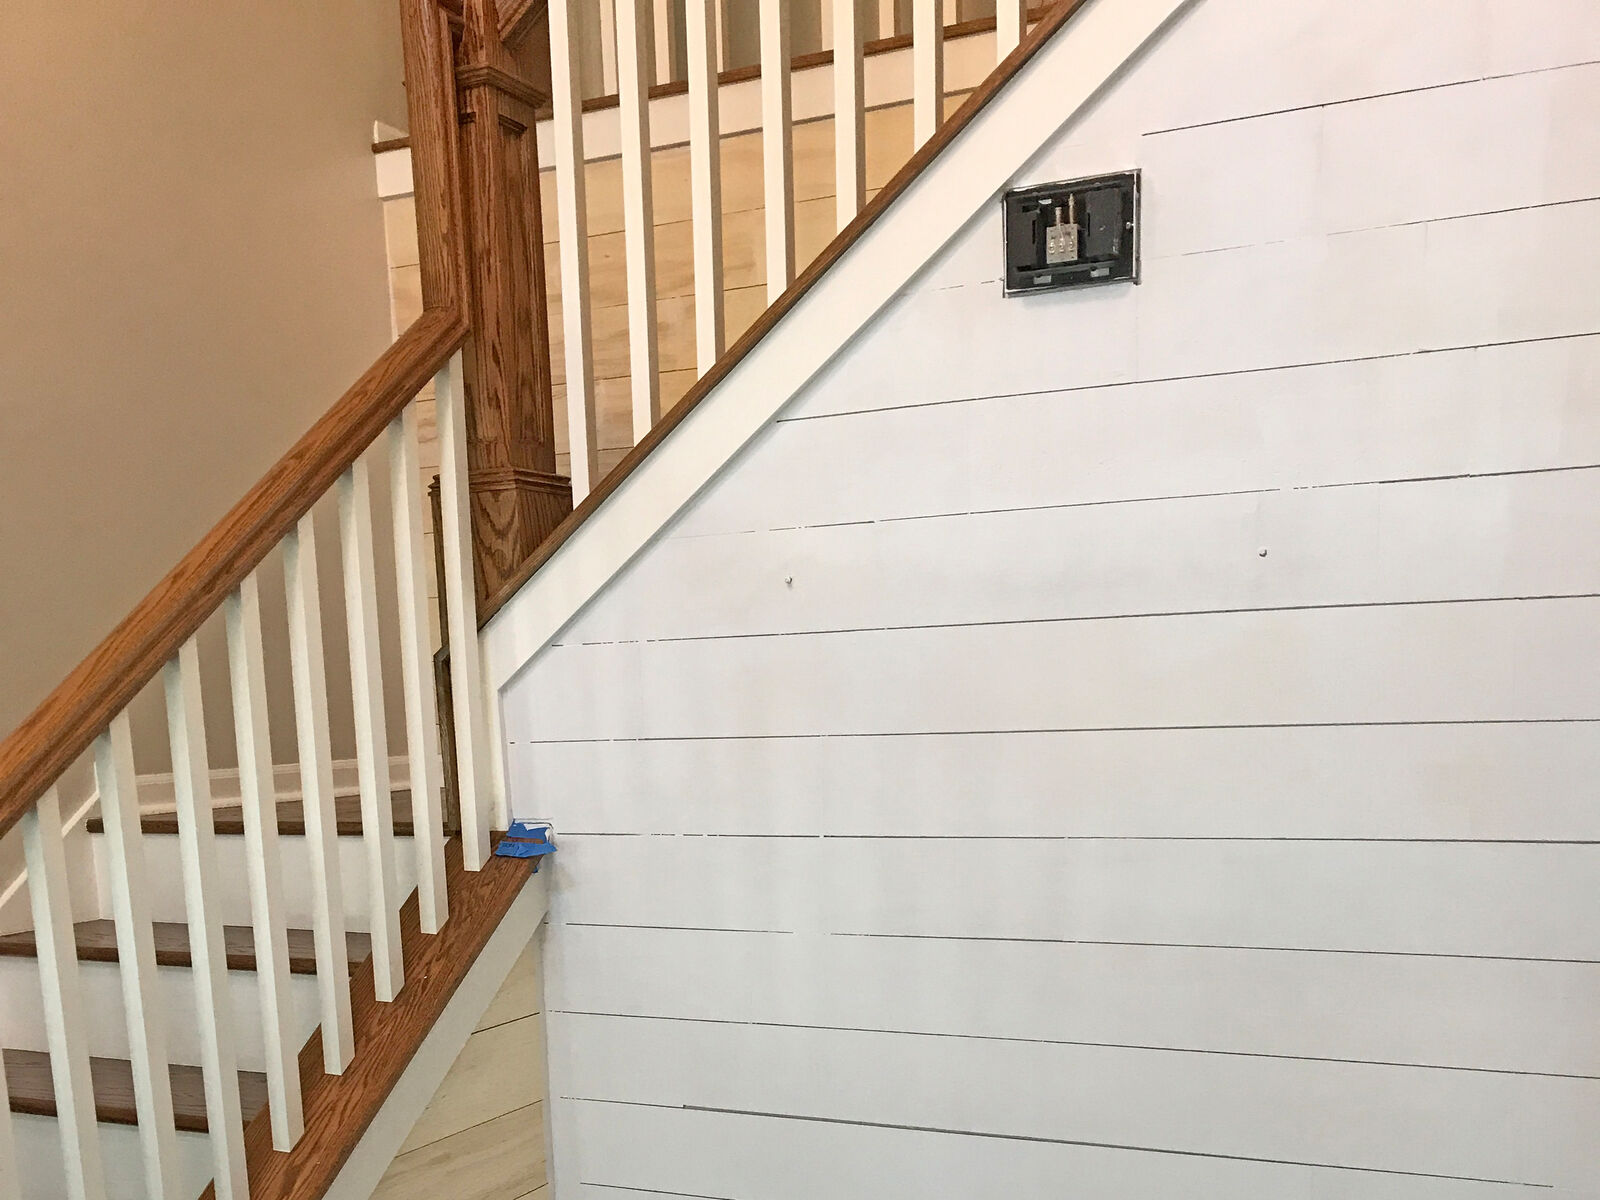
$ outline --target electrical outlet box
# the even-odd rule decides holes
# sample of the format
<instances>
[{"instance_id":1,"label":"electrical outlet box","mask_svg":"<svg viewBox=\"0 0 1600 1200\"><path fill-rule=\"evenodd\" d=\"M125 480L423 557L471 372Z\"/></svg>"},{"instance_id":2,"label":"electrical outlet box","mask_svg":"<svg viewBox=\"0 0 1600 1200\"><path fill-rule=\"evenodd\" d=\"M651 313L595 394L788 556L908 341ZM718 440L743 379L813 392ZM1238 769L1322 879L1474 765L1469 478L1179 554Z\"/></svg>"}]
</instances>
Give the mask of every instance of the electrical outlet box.
<instances>
[{"instance_id":1,"label":"electrical outlet box","mask_svg":"<svg viewBox=\"0 0 1600 1200\"><path fill-rule=\"evenodd\" d=\"M1013 295L1123 281L1138 283L1140 173L1135 171L1026 188L1007 193L1002 199L1005 243L1005 294Z\"/></svg>"}]
</instances>

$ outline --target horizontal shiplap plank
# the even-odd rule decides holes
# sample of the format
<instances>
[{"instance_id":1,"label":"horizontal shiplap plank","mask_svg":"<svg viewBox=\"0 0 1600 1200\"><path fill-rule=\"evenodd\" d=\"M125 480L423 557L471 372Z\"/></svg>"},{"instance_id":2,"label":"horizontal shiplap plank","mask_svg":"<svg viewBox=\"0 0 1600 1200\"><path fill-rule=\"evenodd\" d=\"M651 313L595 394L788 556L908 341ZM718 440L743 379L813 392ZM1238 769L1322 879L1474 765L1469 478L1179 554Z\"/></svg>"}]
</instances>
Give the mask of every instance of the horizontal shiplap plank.
<instances>
[{"instance_id":1,"label":"horizontal shiplap plank","mask_svg":"<svg viewBox=\"0 0 1600 1200\"><path fill-rule=\"evenodd\" d=\"M812 415L863 408L1252 370L1590 333L1600 326L1600 241L1587 235L1600 213L1600 202L1589 202L1299 239L1146 262L1141 284L1006 298L995 281L902 295L869 328L870 332L818 374L787 415ZM1527 263L1561 261L1554 275L1527 270Z\"/></svg>"},{"instance_id":2,"label":"horizontal shiplap plank","mask_svg":"<svg viewBox=\"0 0 1600 1200\"><path fill-rule=\"evenodd\" d=\"M921 1130L577 1101L562 1105L571 1111L563 1162L571 1161L584 1181L574 1193L583 1200L659 1200L663 1195L747 1200L924 1200L928 1197L1003 1198L1007 1200L1060 1200L1069 1181L1070 1195L1128 1200L1238 1200L1242 1197L1291 1197L1295 1200L1506 1200L1524 1196L1577 1200L1576 1194L1434 1178L1365 1174L1293 1164L1249 1162L1145 1152L1132 1148L992 1139Z\"/></svg>"},{"instance_id":3,"label":"horizontal shiplap plank","mask_svg":"<svg viewBox=\"0 0 1600 1200\"><path fill-rule=\"evenodd\" d=\"M1208 1156L1323 1164L1365 1172L1414 1173L1573 1187L1592 1179L1597 1154L1592 1132L1600 1118L1600 1082L1125 1049L926 1038L879 1033L553 1015L551 1037L558 1088L581 1079L587 1097L1043 1138Z\"/></svg>"},{"instance_id":4,"label":"horizontal shiplap plank","mask_svg":"<svg viewBox=\"0 0 1600 1200\"><path fill-rule=\"evenodd\" d=\"M1600 215L1600 200L1386 228L1168 259L1150 266L1139 302L1137 370L1140 378L1158 378L1587 333L1600 327L1600 240L1589 235ZM1561 271L1551 274L1529 273L1527 263L1561 261Z\"/></svg>"},{"instance_id":5,"label":"horizontal shiplap plank","mask_svg":"<svg viewBox=\"0 0 1600 1200\"><path fill-rule=\"evenodd\" d=\"M886 1030L964 1037L1067 1042L1600 1077L1600 1033L1591 1017L1600 1007L1600 965L1183 947L840 937L567 925L549 944L563 1010L688 1020Z\"/></svg>"},{"instance_id":6,"label":"horizontal shiplap plank","mask_svg":"<svg viewBox=\"0 0 1600 1200\"><path fill-rule=\"evenodd\" d=\"M553 910L562 922L896 936L1041 939L1600 961L1600 916L1590 901L1600 883L1600 845L1253 841L834 839L563 835L564 862Z\"/></svg>"},{"instance_id":7,"label":"horizontal shiplap plank","mask_svg":"<svg viewBox=\"0 0 1600 1200\"><path fill-rule=\"evenodd\" d=\"M1136 167L1145 172L1141 242L1148 273L1160 275L1162 259L1172 256L1583 200L1600 197L1600 135L1590 117L1600 99L1600 66L1587 65L1368 96L1342 104L1276 110L1244 119L1152 132L1149 124L1134 129L1114 100L1075 128L1068 142L1014 181L1019 186ZM1001 225L998 209L982 211L912 288L919 291L1002 278ZM1470 148L1439 130L1470 130Z\"/></svg>"},{"instance_id":8,"label":"horizontal shiplap plank","mask_svg":"<svg viewBox=\"0 0 1600 1200\"><path fill-rule=\"evenodd\" d=\"M1148 136L1140 143L1139 164L1152 179L1146 193L1144 253L1153 257L1600 197L1600 132L1591 116L1600 102L1600 64L1387 95L1324 108L1313 108ZM1445 128L1470 129L1470 152L1456 139L1439 136Z\"/></svg>"},{"instance_id":9,"label":"horizontal shiplap plank","mask_svg":"<svg viewBox=\"0 0 1600 1200\"><path fill-rule=\"evenodd\" d=\"M1600 805L1594 804L1592 780L1600 779L1600 740L1593 725L1549 724L1464 725L1152 730L921 736L633 741L519 742L508 748L517 812L550 818L564 831L599 833L722 833L746 835L1411 838L1600 840Z\"/></svg>"},{"instance_id":10,"label":"horizontal shiplap plank","mask_svg":"<svg viewBox=\"0 0 1600 1200\"><path fill-rule=\"evenodd\" d=\"M1587 470L1505 477L1456 479L1014 511L669 540L637 561L562 640L605 641L1109 616L1145 613L1600 593L1600 468ZM668 597L694 597L693 603L662 603Z\"/></svg>"},{"instance_id":11,"label":"horizontal shiplap plank","mask_svg":"<svg viewBox=\"0 0 1600 1200\"><path fill-rule=\"evenodd\" d=\"M1189 726L1600 718L1600 601L1593 598L1336 609L1245 612L1149 618L857 631L832 634L553 647L538 661L535 686L512 689L505 698L506 735L513 741L643 737L750 736Z\"/></svg>"},{"instance_id":12,"label":"horizontal shiplap plank","mask_svg":"<svg viewBox=\"0 0 1600 1200\"><path fill-rule=\"evenodd\" d=\"M798 412L856 412L846 417L781 422L677 522L673 534L685 535L950 513L1555 467L1600 463L1600 406L1590 402L1600 389L1600 335L1350 363L1032 395L1007 395L965 403L910 408L917 395L859 383L848 371L801 402Z\"/></svg>"}]
</instances>

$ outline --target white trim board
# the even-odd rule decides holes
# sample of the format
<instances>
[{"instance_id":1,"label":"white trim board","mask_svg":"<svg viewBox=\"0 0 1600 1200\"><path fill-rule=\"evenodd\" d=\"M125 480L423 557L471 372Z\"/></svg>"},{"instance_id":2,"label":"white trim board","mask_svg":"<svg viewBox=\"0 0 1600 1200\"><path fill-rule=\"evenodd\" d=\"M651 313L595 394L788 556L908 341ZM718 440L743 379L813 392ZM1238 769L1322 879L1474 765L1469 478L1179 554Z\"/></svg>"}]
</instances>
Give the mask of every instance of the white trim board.
<instances>
[{"instance_id":1,"label":"white trim board","mask_svg":"<svg viewBox=\"0 0 1600 1200\"><path fill-rule=\"evenodd\" d=\"M711 482L984 206L991 203L1028 159L1077 116L1098 90L1194 0L1090 0L917 179L722 382L571 536L533 578L496 614L481 634L487 689L494 700L554 637ZM491 735L504 751L498 703L490 703Z\"/></svg>"},{"instance_id":2,"label":"white trim board","mask_svg":"<svg viewBox=\"0 0 1600 1200\"><path fill-rule=\"evenodd\" d=\"M867 56L864 60L864 107L869 110L912 102L912 64L910 48ZM945 41L945 94L955 95L975 89L989 76L996 64L993 32L987 32ZM834 117L832 64L825 64L794 71L791 76L792 120L796 125ZM720 86L718 92L720 135L724 138L761 129L760 78ZM653 99L648 105L651 148L660 150L689 142L689 108L686 94ZM620 156L619 109L614 106L583 114L584 153L586 161L600 161ZM411 150L403 148L375 155L380 200L413 195ZM539 163L554 164L554 146L550 119L537 122Z\"/></svg>"}]
</instances>

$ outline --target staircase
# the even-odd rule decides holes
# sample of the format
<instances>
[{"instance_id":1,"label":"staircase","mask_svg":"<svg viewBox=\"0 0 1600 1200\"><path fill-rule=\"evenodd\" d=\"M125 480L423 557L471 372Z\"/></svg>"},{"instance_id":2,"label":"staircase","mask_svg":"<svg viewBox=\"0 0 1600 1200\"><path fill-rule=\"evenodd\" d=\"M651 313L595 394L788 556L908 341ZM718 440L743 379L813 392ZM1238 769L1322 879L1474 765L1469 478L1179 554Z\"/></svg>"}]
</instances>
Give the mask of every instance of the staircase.
<instances>
[{"instance_id":1,"label":"staircase","mask_svg":"<svg viewBox=\"0 0 1600 1200\"><path fill-rule=\"evenodd\" d=\"M760 83L769 307L731 347L725 334L718 194L719 93L753 74L718 76L712 0L690 0L686 24L699 382L664 416L658 388L649 159L651 114L645 0L617 5L617 127L622 153L634 449L608 473L599 472L586 262L585 119L570 35L580 0L558 0L549 10L570 479L556 473L535 138L543 97L518 76L514 49L542 6L479 0L402 0L424 313L0 747L0 838L23 844L26 916L0 933L0 1200L366 1196L544 912L547 873L491 852L509 819L497 697L515 658L478 633L639 469L649 454L742 363L1056 33L1085 2L1048 9L1025 41L1026 6L1002 2L994 51L1001 65L945 124L941 5L918 0L911 34L887 40L913 57L917 153L870 204L862 171L868 49L855 5L834 3L831 43L839 236L808 266L795 260L788 5L762 4ZM154 811L137 770L149 757L171 758L172 800ZM336 790L333 713L354 729L353 787ZM438 499L430 519L422 448L425 405L437 432ZM213 760L237 761L237 800L218 800ZM298 784L283 788L279 769L289 728ZM333 671L325 638L348 646L348 670ZM208 721L231 725L231 744L208 745Z\"/></svg>"}]
</instances>

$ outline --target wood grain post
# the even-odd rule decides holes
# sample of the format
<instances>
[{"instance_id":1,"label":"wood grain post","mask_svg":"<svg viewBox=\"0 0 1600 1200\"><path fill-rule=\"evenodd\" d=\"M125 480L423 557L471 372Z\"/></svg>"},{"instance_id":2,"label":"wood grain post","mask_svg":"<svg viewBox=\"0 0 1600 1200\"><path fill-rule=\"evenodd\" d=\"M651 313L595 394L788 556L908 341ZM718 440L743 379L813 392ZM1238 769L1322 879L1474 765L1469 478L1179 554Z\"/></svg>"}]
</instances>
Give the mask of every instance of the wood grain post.
<instances>
[{"instance_id":1,"label":"wood grain post","mask_svg":"<svg viewBox=\"0 0 1600 1200\"><path fill-rule=\"evenodd\" d=\"M549 99L527 83L502 39L497 0L467 0L456 74L460 112L460 150L472 334L464 359L467 399L467 453L476 582L480 602L501 587L572 509L570 479L556 473L547 306L534 111Z\"/></svg>"}]
</instances>

